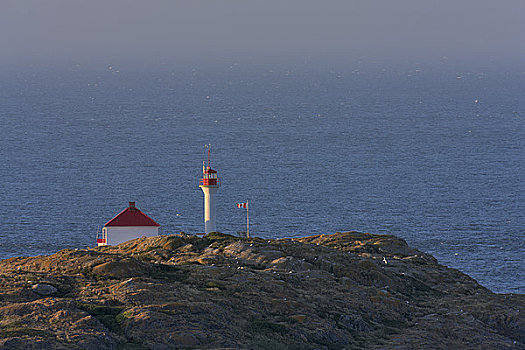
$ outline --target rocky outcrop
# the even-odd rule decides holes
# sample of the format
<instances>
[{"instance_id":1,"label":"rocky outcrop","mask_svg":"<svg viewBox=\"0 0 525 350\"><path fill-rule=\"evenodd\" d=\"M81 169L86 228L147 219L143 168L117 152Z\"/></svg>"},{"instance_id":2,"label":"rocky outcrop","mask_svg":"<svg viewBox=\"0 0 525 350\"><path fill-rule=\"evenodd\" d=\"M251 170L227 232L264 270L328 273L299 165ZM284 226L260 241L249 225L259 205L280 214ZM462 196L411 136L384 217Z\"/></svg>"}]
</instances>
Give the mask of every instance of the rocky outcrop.
<instances>
[{"instance_id":1,"label":"rocky outcrop","mask_svg":"<svg viewBox=\"0 0 525 350\"><path fill-rule=\"evenodd\" d=\"M459 271L442 266L431 256L411 248L397 237L354 232L292 239L267 240L256 238L246 239L220 234L210 234L203 238L181 235L141 238L118 245L85 250L64 250L49 256L14 258L0 261L0 349L185 349L189 348L254 349L437 349L464 348L503 349L525 349L525 297L521 295L496 295Z\"/></svg>"}]
</instances>

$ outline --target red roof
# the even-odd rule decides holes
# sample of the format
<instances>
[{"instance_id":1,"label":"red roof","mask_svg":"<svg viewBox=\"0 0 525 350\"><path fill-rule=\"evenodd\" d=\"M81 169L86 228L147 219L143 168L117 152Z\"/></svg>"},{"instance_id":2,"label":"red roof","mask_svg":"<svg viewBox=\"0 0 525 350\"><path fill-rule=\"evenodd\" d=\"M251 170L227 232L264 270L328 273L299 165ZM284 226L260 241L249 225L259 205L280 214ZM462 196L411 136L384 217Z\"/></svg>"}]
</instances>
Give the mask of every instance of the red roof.
<instances>
[{"instance_id":1,"label":"red roof","mask_svg":"<svg viewBox=\"0 0 525 350\"><path fill-rule=\"evenodd\" d=\"M129 202L129 207L124 210L112 219L103 226L148 226L161 226L152 219L137 208L135 206L135 202Z\"/></svg>"}]
</instances>

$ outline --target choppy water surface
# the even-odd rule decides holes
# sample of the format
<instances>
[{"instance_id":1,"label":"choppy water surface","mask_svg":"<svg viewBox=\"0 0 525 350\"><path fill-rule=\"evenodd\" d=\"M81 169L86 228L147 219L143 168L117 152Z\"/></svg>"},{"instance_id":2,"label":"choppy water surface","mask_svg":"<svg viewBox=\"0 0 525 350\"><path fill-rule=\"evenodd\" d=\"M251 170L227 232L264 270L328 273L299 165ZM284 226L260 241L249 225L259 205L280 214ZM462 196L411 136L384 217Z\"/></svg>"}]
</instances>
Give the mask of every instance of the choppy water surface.
<instances>
[{"instance_id":1,"label":"choppy water surface","mask_svg":"<svg viewBox=\"0 0 525 350\"><path fill-rule=\"evenodd\" d=\"M235 203L250 199L251 231L262 237L289 237L348 230L395 234L407 240L409 244L436 256L440 263L462 270L495 292L525 293L525 274L522 262L525 256L524 182L525 126L525 74L500 71L459 71L444 68L408 70L302 67L239 66L185 67L146 72L120 70L80 71L69 70L0 73L0 159L0 257L54 253L61 248L94 246L95 231L132 201L162 225L162 233L202 232L202 192L197 188L206 143L213 143L213 166L218 170L222 185L218 195L218 229L231 235L245 229L245 211L236 208Z\"/></svg>"}]
</instances>

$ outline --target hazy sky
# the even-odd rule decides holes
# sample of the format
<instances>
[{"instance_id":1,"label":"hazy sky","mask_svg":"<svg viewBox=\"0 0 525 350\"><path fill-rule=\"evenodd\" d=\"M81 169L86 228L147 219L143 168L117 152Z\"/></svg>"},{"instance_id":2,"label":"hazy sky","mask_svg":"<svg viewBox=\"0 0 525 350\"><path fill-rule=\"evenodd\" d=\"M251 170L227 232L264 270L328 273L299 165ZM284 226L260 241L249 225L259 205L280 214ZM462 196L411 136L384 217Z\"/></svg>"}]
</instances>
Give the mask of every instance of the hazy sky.
<instances>
[{"instance_id":1,"label":"hazy sky","mask_svg":"<svg viewBox=\"0 0 525 350\"><path fill-rule=\"evenodd\" d=\"M460 56L525 60L525 0L381 0L338 1L284 0L245 1L237 0L190 0L186 1L166 0L0 0L0 63L65 60L78 61L127 59L146 60L166 60L182 58L247 55L261 56L298 55L366 55L386 58Z\"/></svg>"}]
</instances>

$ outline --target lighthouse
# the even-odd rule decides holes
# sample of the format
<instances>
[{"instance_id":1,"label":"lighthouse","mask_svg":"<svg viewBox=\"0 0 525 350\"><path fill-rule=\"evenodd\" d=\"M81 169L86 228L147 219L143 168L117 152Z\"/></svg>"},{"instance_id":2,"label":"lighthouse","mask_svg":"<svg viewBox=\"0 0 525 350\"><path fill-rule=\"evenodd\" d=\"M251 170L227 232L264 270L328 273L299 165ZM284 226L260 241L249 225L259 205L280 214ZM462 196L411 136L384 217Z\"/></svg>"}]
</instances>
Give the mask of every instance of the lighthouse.
<instances>
[{"instance_id":1,"label":"lighthouse","mask_svg":"<svg viewBox=\"0 0 525 350\"><path fill-rule=\"evenodd\" d=\"M208 161L207 166L203 160L203 175L200 186L204 194L204 215L205 233L216 232L216 205L215 196L218 190L219 186L217 172L211 168L210 161L210 154L211 148L209 145L208 150Z\"/></svg>"}]
</instances>

